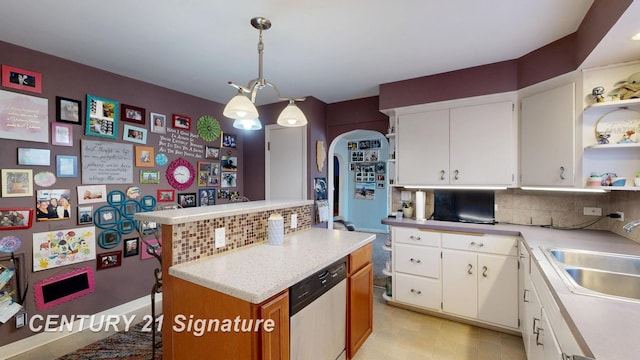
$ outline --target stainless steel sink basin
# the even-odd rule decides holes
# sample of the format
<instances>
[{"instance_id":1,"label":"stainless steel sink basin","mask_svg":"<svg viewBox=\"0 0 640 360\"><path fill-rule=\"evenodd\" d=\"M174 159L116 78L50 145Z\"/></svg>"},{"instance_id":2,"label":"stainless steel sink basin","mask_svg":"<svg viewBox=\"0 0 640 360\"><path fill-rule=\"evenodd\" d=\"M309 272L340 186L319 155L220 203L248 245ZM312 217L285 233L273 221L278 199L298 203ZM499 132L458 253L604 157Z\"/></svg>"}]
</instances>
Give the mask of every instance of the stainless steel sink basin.
<instances>
[{"instance_id":1,"label":"stainless steel sink basin","mask_svg":"<svg viewBox=\"0 0 640 360\"><path fill-rule=\"evenodd\" d=\"M566 267L565 270L572 279L580 286L597 292L615 296L640 300L640 276L583 268Z\"/></svg>"},{"instance_id":2,"label":"stainless steel sink basin","mask_svg":"<svg viewBox=\"0 0 640 360\"><path fill-rule=\"evenodd\" d=\"M603 253L577 250L561 249L550 249L549 251L557 261L567 266L572 266L584 268L588 268L620 273L640 275L640 257L629 256L617 254Z\"/></svg>"}]
</instances>

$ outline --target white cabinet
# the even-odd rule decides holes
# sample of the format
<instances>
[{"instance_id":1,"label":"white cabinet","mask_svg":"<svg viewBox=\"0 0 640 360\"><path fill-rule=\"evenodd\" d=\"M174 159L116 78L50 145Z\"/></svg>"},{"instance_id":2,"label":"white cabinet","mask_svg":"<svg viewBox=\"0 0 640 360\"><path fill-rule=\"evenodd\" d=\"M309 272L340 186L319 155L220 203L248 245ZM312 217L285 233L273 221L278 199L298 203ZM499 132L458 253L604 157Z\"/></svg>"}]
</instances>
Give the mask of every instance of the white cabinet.
<instances>
[{"instance_id":1,"label":"white cabinet","mask_svg":"<svg viewBox=\"0 0 640 360\"><path fill-rule=\"evenodd\" d=\"M520 144L521 185L526 186L575 186L575 180L575 85L574 82L522 98L521 105Z\"/></svg>"},{"instance_id":2,"label":"white cabinet","mask_svg":"<svg viewBox=\"0 0 640 360\"><path fill-rule=\"evenodd\" d=\"M399 185L504 185L508 186L514 183L516 159L514 157L516 140L515 131L515 121L512 100L485 104L454 107L437 110L401 115L397 118L397 180Z\"/></svg>"},{"instance_id":3,"label":"white cabinet","mask_svg":"<svg viewBox=\"0 0 640 360\"><path fill-rule=\"evenodd\" d=\"M453 314L480 320L485 322L518 329L518 272L517 237L488 235L480 236L472 236L456 234L443 234L442 268L443 298L443 311Z\"/></svg>"}]
</instances>

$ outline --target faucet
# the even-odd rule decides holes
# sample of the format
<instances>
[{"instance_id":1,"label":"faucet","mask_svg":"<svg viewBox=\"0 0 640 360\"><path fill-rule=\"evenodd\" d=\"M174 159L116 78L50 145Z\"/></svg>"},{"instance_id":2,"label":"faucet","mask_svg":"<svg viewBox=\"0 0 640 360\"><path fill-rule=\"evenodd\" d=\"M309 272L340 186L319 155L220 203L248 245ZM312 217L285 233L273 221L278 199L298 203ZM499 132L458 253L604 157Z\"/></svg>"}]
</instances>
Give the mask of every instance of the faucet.
<instances>
[{"instance_id":1,"label":"faucet","mask_svg":"<svg viewBox=\"0 0 640 360\"><path fill-rule=\"evenodd\" d=\"M628 223L623 226L623 230L628 233L631 233L635 228L636 227L640 225L640 220L634 220Z\"/></svg>"}]
</instances>

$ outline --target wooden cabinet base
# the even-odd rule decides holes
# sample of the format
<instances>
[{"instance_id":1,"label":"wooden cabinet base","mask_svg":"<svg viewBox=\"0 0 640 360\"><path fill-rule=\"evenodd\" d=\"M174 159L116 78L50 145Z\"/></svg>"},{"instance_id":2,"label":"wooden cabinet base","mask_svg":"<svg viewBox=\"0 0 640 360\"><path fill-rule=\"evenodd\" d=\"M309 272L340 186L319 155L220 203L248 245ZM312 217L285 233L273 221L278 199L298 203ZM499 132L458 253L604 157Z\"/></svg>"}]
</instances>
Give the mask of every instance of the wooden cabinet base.
<instances>
[{"instance_id":1,"label":"wooden cabinet base","mask_svg":"<svg viewBox=\"0 0 640 360\"><path fill-rule=\"evenodd\" d=\"M348 292L349 296L348 309L348 331L347 356L350 360L366 340L372 332L373 324L373 265L369 262L367 265L350 276L348 280Z\"/></svg>"}]
</instances>

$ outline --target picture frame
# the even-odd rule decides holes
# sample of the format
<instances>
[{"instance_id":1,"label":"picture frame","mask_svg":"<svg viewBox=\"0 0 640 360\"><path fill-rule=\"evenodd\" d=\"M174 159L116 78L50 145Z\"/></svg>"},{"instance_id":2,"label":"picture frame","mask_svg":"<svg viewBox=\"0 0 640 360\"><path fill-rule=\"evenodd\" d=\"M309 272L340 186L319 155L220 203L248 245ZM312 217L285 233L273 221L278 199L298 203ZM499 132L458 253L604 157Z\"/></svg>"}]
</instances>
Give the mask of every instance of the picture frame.
<instances>
[{"instance_id":1,"label":"picture frame","mask_svg":"<svg viewBox=\"0 0 640 360\"><path fill-rule=\"evenodd\" d=\"M2 192L1 190L2 197L29 197L33 196L33 171L30 169L1 169L0 172L2 183Z\"/></svg>"},{"instance_id":2,"label":"picture frame","mask_svg":"<svg viewBox=\"0 0 640 360\"><path fill-rule=\"evenodd\" d=\"M114 206L118 206L122 204L126 200L125 197L125 193L119 190L111 190L107 195L107 203L110 205Z\"/></svg>"},{"instance_id":3,"label":"picture frame","mask_svg":"<svg viewBox=\"0 0 640 360\"><path fill-rule=\"evenodd\" d=\"M160 202L174 202L175 200L175 190L173 189L158 189L157 192L157 201Z\"/></svg>"},{"instance_id":4,"label":"picture frame","mask_svg":"<svg viewBox=\"0 0 640 360\"><path fill-rule=\"evenodd\" d=\"M18 148L18 156L17 161L18 165L43 166L50 166L50 149L22 148Z\"/></svg>"},{"instance_id":5,"label":"picture frame","mask_svg":"<svg viewBox=\"0 0 640 360\"><path fill-rule=\"evenodd\" d=\"M143 184L159 184L160 174L161 173L157 170L140 170L140 183Z\"/></svg>"},{"instance_id":6,"label":"picture frame","mask_svg":"<svg viewBox=\"0 0 640 360\"><path fill-rule=\"evenodd\" d=\"M198 192L199 195L198 200L198 206L207 206L216 205L216 200L217 196L216 191L218 189L212 188L207 188L205 189L199 189Z\"/></svg>"},{"instance_id":7,"label":"picture frame","mask_svg":"<svg viewBox=\"0 0 640 360\"><path fill-rule=\"evenodd\" d=\"M42 93L42 75L36 72L6 65L2 65L1 70L2 86L5 87L19 90L33 92L38 94Z\"/></svg>"},{"instance_id":8,"label":"picture frame","mask_svg":"<svg viewBox=\"0 0 640 360\"><path fill-rule=\"evenodd\" d=\"M151 114L150 112L150 129L152 133L158 133L165 134L166 132L166 116L162 114L152 112Z\"/></svg>"},{"instance_id":9,"label":"picture frame","mask_svg":"<svg viewBox=\"0 0 640 360\"><path fill-rule=\"evenodd\" d=\"M82 101L58 96L56 96L56 121L60 122L73 124L78 125L82 125L81 109Z\"/></svg>"},{"instance_id":10,"label":"picture frame","mask_svg":"<svg viewBox=\"0 0 640 360\"><path fill-rule=\"evenodd\" d=\"M139 254L140 243L140 239L138 237L130 239L125 239L124 242L124 257L128 257L135 256Z\"/></svg>"},{"instance_id":11,"label":"picture frame","mask_svg":"<svg viewBox=\"0 0 640 360\"><path fill-rule=\"evenodd\" d=\"M36 191L36 208L35 213L36 221L68 220L71 219L71 198L69 189L46 189Z\"/></svg>"},{"instance_id":12,"label":"picture frame","mask_svg":"<svg viewBox=\"0 0 640 360\"><path fill-rule=\"evenodd\" d=\"M148 146L135 146L136 157L135 164L138 167L155 167L155 158L154 151L155 151L154 147Z\"/></svg>"},{"instance_id":13,"label":"picture frame","mask_svg":"<svg viewBox=\"0 0 640 360\"><path fill-rule=\"evenodd\" d=\"M237 146L237 135L223 132L221 138L221 148L231 148L235 149Z\"/></svg>"},{"instance_id":14,"label":"picture frame","mask_svg":"<svg viewBox=\"0 0 640 360\"><path fill-rule=\"evenodd\" d=\"M86 118L85 131L85 135L95 136L116 139L117 137L118 125L119 103L116 101L103 98L87 94Z\"/></svg>"},{"instance_id":15,"label":"picture frame","mask_svg":"<svg viewBox=\"0 0 640 360\"><path fill-rule=\"evenodd\" d=\"M236 187L237 185L237 173L233 172L222 172L221 181L221 187Z\"/></svg>"},{"instance_id":16,"label":"picture frame","mask_svg":"<svg viewBox=\"0 0 640 360\"><path fill-rule=\"evenodd\" d=\"M147 130L143 128L125 124L123 132L123 140L142 144L146 144L147 140Z\"/></svg>"},{"instance_id":17,"label":"picture frame","mask_svg":"<svg viewBox=\"0 0 640 360\"><path fill-rule=\"evenodd\" d=\"M85 267L61 275L57 275L34 283L34 293L36 308L40 311L53 307L91 293L95 290L95 281L93 271L91 267ZM61 288L70 289L69 294L56 294L56 290ZM53 289L48 291L44 289Z\"/></svg>"},{"instance_id":18,"label":"picture frame","mask_svg":"<svg viewBox=\"0 0 640 360\"><path fill-rule=\"evenodd\" d=\"M178 204L179 204L184 208L192 207L196 207L197 205L196 197L196 193L182 193L178 194Z\"/></svg>"},{"instance_id":19,"label":"picture frame","mask_svg":"<svg viewBox=\"0 0 640 360\"><path fill-rule=\"evenodd\" d=\"M145 211L153 211L157 202L156 198L151 195L145 195L140 199L139 203L141 208Z\"/></svg>"},{"instance_id":20,"label":"picture frame","mask_svg":"<svg viewBox=\"0 0 640 360\"><path fill-rule=\"evenodd\" d=\"M121 266L122 260L122 251L114 251L110 252L97 254L96 270L100 270L115 267Z\"/></svg>"},{"instance_id":21,"label":"picture frame","mask_svg":"<svg viewBox=\"0 0 640 360\"><path fill-rule=\"evenodd\" d=\"M78 161L77 156L65 155L56 155L56 177L63 177L74 178L78 176Z\"/></svg>"},{"instance_id":22,"label":"picture frame","mask_svg":"<svg viewBox=\"0 0 640 360\"><path fill-rule=\"evenodd\" d=\"M206 159L219 160L220 158L220 149L218 148L207 146L205 146L205 152L204 156Z\"/></svg>"},{"instance_id":23,"label":"picture frame","mask_svg":"<svg viewBox=\"0 0 640 360\"><path fill-rule=\"evenodd\" d=\"M190 130L191 128L191 118L185 115L175 114L173 114L173 128L185 130Z\"/></svg>"},{"instance_id":24,"label":"picture frame","mask_svg":"<svg viewBox=\"0 0 640 360\"><path fill-rule=\"evenodd\" d=\"M211 162L198 162L197 176L197 186L200 187L214 186L219 185L220 173L221 171L220 166L220 162L216 161Z\"/></svg>"},{"instance_id":25,"label":"picture frame","mask_svg":"<svg viewBox=\"0 0 640 360\"><path fill-rule=\"evenodd\" d=\"M95 203L106 202L107 196L106 185L82 185L77 187L78 197L78 204L84 204Z\"/></svg>"},{"instance_id":26,"label":"picture frame","mask_svg":"<svg viewBox=\"0 0 640 360\"><path fill-rule=\"evenodd\" d=\"M134 105L121 104L121 110L120 117L123 121L130 122L142 125L146 124L146 112L144 108L133 106Z\"/></svg>"},{"instance_id":27,"label":"picture frame","mask_svg":"<svg viewBox=\"0 0 640 360\"><path fill-rule=\"evenodd\" d=\"M160 242L156 239L149 239L151 240L140 241L140 259L145 260L155 258L149 251L150 250L160 256L162 248L161 250ZM155 248L152 251L151 248Z\"/></svg>"},{"instance_id":28,"label":"picture frame","mask_svg":"<svg viewBox=\"0 0 640 360\"><path fill-rule=\"evenodd\" d=\"M78 225L88 224L92 224L93 222L93 207L91 206L78 206L77 209L77 217L78 217L77 221Z\"/></svg>"},{"instance_id":29,"label":"picture frame","mask_svg":"<svg viewBox=\"0 0 640 360\"><path fill-rule=\"evenodd\" d=\"M62 124L58 123L51 123L51 129L52 145L63 146L73 146L73 129L71 125Z\"/></svg>"},{"instance_id":30,"label":"picture frame","mask_svg":"<svg viewBox=\"0 0 640 360\"><path fill-rule=\"evenodd\" d=\"M30 208L0 208L0 231L4 231L18 229L27 229L32 227L33 223L34 213L34 209Z\"/></svg>"},{"instance_id":31,"label":"picture frame","mask_svg":"<svg viewBox=\"0 0 640 360\"><path fill-rule=\"evenodd\" d=\"M105 249L110 249L115 247L119 245L121 241L121 237L120 233L116 230L106 230L99 234L98 238L98 242L99 246Z\"/></svg>"},{"instance_id":32,"label":"picture frame","mask_svg":"<svg viewBox=\"0 0 640 360\"><path fill-rule=\"evenodd\" d=\"M231 172L237 172L238 160L236 156L231 156L225 155L227 156L222 156L221 163L222 171Z\"/></svg>"}]
</instances>

